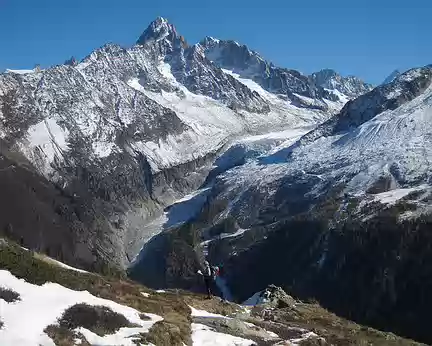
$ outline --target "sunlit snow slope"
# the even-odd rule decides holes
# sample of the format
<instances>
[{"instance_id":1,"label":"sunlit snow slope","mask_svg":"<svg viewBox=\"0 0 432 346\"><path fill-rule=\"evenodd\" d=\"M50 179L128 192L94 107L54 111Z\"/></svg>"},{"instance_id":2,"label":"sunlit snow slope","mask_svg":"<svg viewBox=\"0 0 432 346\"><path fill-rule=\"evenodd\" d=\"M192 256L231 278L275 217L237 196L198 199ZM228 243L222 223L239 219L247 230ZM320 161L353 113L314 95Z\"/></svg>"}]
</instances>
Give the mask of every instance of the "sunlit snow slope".
<instances>
[{"instance_id":1,"label":"sunlit snow slope","mask_svg":"<svg viewBox=\"0 0 432 346\"><path fill-rule=\"evenodd\" d=\"M259 189L266 199L277 194L279 185L289 177L298 182L309 180L314 187L308 193L318 196L326 191L330 182L333 186L340 184L344 186L343 191L349 195L362 196L382 177L392 180L388 190L408 188L422 190L431 185L428 178L432 172L432 87L430 83L418 96L394 109L387 109L361 124L326 136L328 125L324 124L320 127L305 136L296 143L288 142L285 148L281 148L226 173L220 180L226 188L223 193L232 196L241 196L240 191ZM399 83L412 82L430 75L430 70L419 69L410 71L398 78L391 90L385 89L382 94L392 102L406 93ZM311 141L321 130L324 136ZM405 194L393 194L394 198L405 196L410 190ZM377 196L377 200L388 201L388 198ZM237 197L238 203L242 203L242 197ZM358 106L368 109L363 103ZM351 107L356 110L355 102ZM365 95L365 103L369 96ZM245 201L244 207L248 208Z\"/></svg>"}]
</instances>

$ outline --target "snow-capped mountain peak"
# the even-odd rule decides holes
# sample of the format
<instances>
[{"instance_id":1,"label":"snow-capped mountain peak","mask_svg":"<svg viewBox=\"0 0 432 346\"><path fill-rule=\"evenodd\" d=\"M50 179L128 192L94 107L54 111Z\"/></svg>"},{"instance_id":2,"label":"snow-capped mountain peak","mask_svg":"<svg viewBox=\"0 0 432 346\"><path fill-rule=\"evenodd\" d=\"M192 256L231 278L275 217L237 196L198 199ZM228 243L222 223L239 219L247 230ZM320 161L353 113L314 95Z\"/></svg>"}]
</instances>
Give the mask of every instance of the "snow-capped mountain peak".
<instances>
[{"instance_id":1,"label":"snow-capped mountain peak","mask_svg":"<svg viewBox=\"0 0 432 346\"><path fill-rule=\"evenodd\" d=\"M265 60L256 52L249 49L246 45L242 45L233 40L220 40L207 36L199 43L205 50L207 58L221 67L235 71L243 71L243 75L248 69L250 76L257 72L256 67L259 71L259 64Z\"/></svg>"},{"instance_id":2,"label":"snow-capped mountain peak","mask_svg":"<svg viewBox=\"0 0 432 346\"><path fill-rule=\"evenodd\" d=\"M392 82L399 76L402 74L398 69L396 69L383 81L382 85L388 84Z\"/></svg>"},{"instance_id":3,"label":"snow-capped mountain peak","mask_svg":"<svg viewBox=\"0 0 432 346\"><path fill-rule=\"evenodd\" d=\"M166 18L159 17L155 20L154 20L142 34L137 41L137 44L143 45L150 41L154 41L158 42L165 39L172 42L180 38L174 25L170 24Z\"/></svg>"},{"instance_id":4,"label":"snow-capped mountain peak","mask_svg":"<svg viewBox=\"0 0 432 346\"><path fill-rule=\"evenodd\" d=\"M318 82L320 82L322 83L330 79L338 76L338 74L335 70L331 69L323 69L318 72L317 72L312 75L317 75L318 78L319 76Z\"/></svg>"},{"instance_id":5,"label":"snow-capped mountain peak","mask_svg":"<svg viewBox=\"0 0 432 346\"><path fill-rule=\"evenodd\" d=\"M213 47L219 44L220 40L216 38L210 36L206 36L200 43L203 47L207 48L209 47Z\"/></svg>"},{"instance_id":6,"label":"snow-capped mountain peak","mask_svg":"<svg viewBox=\"0 0 432 346\"><path fill-rule=\"evenodd\" d=\"M282 96L290 100L295 104L301 107L327 109L328 101L343 103L371 90L372 86L353 76L343 77L333 70L326 69L308 76L294 70L278 67L264 58L258 53L235 41L229 40L219 40L212 37L206 37L200 43L204 50L206 57L215 64L224 69L229 70L244 78L252 80L268 91Z\"/></svg>"},{"instance_id":7,"label":"snow-capped mountain peak","mask_svg":"<svg viewBox=\"0 0 432 346\"><path fill-rule=\"evenodd\" d=\"M370 84L364 82L358 78L354 76L350 76L344 77L339 74L335 71L331 69L323 69L323 70L313 73L310 77L318 86L341 93L345 95L351 99L359 96L369 91L373 88Z\"/></svg>"}]
</instances>

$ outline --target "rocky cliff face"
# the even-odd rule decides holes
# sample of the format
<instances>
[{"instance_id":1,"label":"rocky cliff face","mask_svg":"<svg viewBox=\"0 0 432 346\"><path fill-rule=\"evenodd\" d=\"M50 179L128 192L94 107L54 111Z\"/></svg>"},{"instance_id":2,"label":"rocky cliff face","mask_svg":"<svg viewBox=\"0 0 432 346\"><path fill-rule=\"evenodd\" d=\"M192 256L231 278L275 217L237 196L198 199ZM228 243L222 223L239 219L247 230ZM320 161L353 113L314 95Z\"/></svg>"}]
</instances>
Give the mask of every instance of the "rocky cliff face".
<instances>
[{"instance_id":1,"label":"rocky cliff face","mask_svg":"<svg viewBox=\"0 0 432 346\"><path fill-rule=\"evenodd\" d=\"M190 91L196 94L205 95L217 100L222 100L228 107L244 109L253 112L255 111L264 113L270 110L269 105L261 98L259 94L253 92L231 76L226 74L208 60L206 58L202 48L198 45L188 46L184 38L178 34L174 26L162 18L158 18L140 37L136 43L140 46L150 46L150 50L162 61L168 64L172 74L178 83L185 86Z\"/></svg>"}]
</instances>

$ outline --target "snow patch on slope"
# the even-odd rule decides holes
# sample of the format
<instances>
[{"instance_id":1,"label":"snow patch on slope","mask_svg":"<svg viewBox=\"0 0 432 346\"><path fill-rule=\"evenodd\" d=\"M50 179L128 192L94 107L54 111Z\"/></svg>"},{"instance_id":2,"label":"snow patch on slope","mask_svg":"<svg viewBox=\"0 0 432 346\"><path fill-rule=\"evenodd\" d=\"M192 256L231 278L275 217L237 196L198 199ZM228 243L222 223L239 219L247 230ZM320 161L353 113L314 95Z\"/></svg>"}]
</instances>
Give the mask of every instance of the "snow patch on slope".
<instances>
[{"instance_id":1,"label":"snow patch on slope","mask_svg":"<svg viewBox=\"0 0 432 346\"><path fill-rule=\"evenodd\" d=\"M263 296L262 297L263 291L258 291L260 292L257 292L241 304L247 306L253 306L261 304L265 302L265 300Z\"/></svg>"},{"instance_id":2,"label":"snow patch on slope","mask_svg":"<svg viewBox=\"0 0 432 346\"><path fill-rule=\"evenodd\" d=\"M427 187L426 185L423 185L418 187L412 188L406 188L396 189L374 195L374 201L379 202L383 204L393 204L399 200L407 196L413 192L418 191L420 191Z\"/></svg>"},{"instance_id":3,"label":"snow patch on slope","mask_svg":"<svg viewBox=\"0 0 432 346\"><path fill-rule=\"evenodd\" d=\"M320 174L324 172L328 175L334 177L343 175L352 177L348 187L349 192L355 194L364 192L376 178L382 175L387 175L396 170L400 180L408 182L414 182L430 175L432 166L432 85L422 95L392 111L386 111L366 122L353 131L347 133L325 138L320 138L311 144L294 150L287 165L288 170L301 170L311 173Z\"/></svg>"},{"instance_id":4,"label":"snow patch on slope","mask_svg":"<svg viewBox=\"0 0 432 346\"><path fill-rule=\"evenodd\" d=\"M238 74L230 70L224 69L222 69L223 72L232 76L243 84L247 86L250 90L255 91L259 94L264 98L268 100L273 100L278 99L276 95L269 92L264 89L257 83L251 79L243 78Z\"/></svg>"},{"instance_id":5,"label":"snow patch on slope","mask_svg":"<svg viewBox=\"0 0 432 346\"><path fill-rule=\"evenodd\" d=\"M47 256L43 256L43 260L45 260L48 262L63 268L81 273L88 273L87 271L70 266L62 262L56 260L52 258Z\"/></svg>"},{"instance_id":6,"label":"snow patch on slope","mask_svg":"<svg viewBox=\"0 0 432 346\"><path fill-rule=\"evenodd\" d=\"M140 317L140 312L132 308L118 304L112 301L96 297L85 291L73 291L58 284L48 283L41 286L31 284L14 276L8 271L0 270L0 282L2 287L13 290L19 294L21 300L13 303L8 303L0 299L1 320L4 324L0 332L0 345L9 345L32 346L36 345L55 346L54 342L43 332L48 325L56 324L66 309L76 304L83 303L95 306L105 306L120 314L124 315L130 322L139 326L135 328L123 328L113 335L100 337L85 329L79 328L79 332L83 333L91 343L101 345L111 345L116 344L128 346L134 345L131 335L148 332L151 326L163 318L152 314L146 314L151 320L143 321ZM22 331L25 326L25 332Z\"/></svg>"},{"instance_id":7,"label":"snow patch on slope","mask_svg":"<svg viewBox=\"0 0 432 346\"><path fill-rule=\"evenodd\" d=\"M257 344L254 341L237 337L227 334L220 333L215 331L211 328L201 324L192 323L192 339L193 345L200 346L248 346Z\"/></svg>"},{"instance_id":8,"label":"snow patch on slope","mask_svg":"<svg viewBox=\"0 0 432 346\"><path fill-rule=\"evenodd\" d=\"M324 89L327 91L333 94L338 97L341 103L344 104L348 102L350 100L349 97L338 90L336 89Z\"/></svg>"},{"instance_id":9,"label":"snow patch on slope","mask_svg":"<svg viewBox=\"0 0 432 346\"><path fill-rule=\"evenodd\" d=\"M59 126L54 118L47 118L44 120L29 128L25 142L20 145L21 149L31 161L35 163L42 172L46 174L52 171L52 165L55 159L63 157L63 153L68 150L68 144L67 139L69 135L68 131ZM40 158L46 158L43 160Z\"/></svg>"},{"instance_id":10,"label":"snow patch on slope","mask_svg":"<svg viewBox=\"0 0 432 346\"><path fill-rule=\"evenodd\" d=\"M140 244L145 244L152 238L156 236L163 231L179 226L192 218L199 212L206 201L211 188L204 188L195 191L192 193L176 201L171 205L165 209L164 213L158 216L154 219L150 221L143 220L144 226L140 223L136 223L140 226L136 233L140 238ZM144 245L130 263L130 267L135 265L145 251L145 245Z\"/></svg>"},{"instance_id":11,"label":"snow patch on slope","mask_svg":"<svg viewBox=\"0 0 432 346\"><path fill-rule=\"evenodd\" d=\"M232 76L251 90L256 92L264 99L268 101L273 112L279 113L283 112L295 114L301 118L304 122L304 124L298 124L298 126L302 126L316 122L320 122L320 112L312 109L299 108L292 104L292 103L285 100L286 95L278 95L268 91L251 79L242 77L233 71L225 69L222 69L223 72ZM338 102L333 102L329 100L324 101L328 106L330 110L330 113L337 113L349 99L345 95L337 91L333 92L339 97L340 101ZM313 105L317 102L310 98L295 94L298 98L302 100L307 104Z\"/></svg>"},{"instance_id":12,"label":"snow patch on slope","mask_svg":"<svg viewBox=\"0 0 432 346\"><path fill-rule=\"evenodd\" d=\"M239 124L234 121L234 117L228 109L220 104L216 101L206 97L192 94L190 98L182 98L175 93L168 93L164 91L160 93L152 92L147 90L140 84L138 79L133 79L128 82L129 85L165 107L175 111L182 121L189 125L190 129L176 136L169 135L166 139L160 138L157 143L153 141L139 142L134 143L134 149L138 150L149 156L149 160L154 170L159 170L163 168L172 166L201 157L210 152L217 150L227 142L227 128L241 131Z\"/></svg>"},{"instance_id":13,"label":"snow patch on slope","mask_svg":"<svg viewBox=\"0 0 432 346\"><path fill-rule=\"evenodd\" d=\"M21 69L17 70L13 69L6 69L6 73L10 73L23 75L26 74L33 73L36 71L33 69Z\"/></svg>"},{"instance_id":14,"label":"snow patch on slope","mask_svg":"<svg viewBox=\"0 0 432 346\"><path fill-rule=\"evenodd\" d=\"M199 317L218 318L227 318L227 317L222 315L208 312L204 310L195 309L194 307L190 306L189 307L191 311L191 316L194 317Z\"/></svg>"},{"instance_id":15,"label":"snow patch on slope","mask_svg":"<svg viewBox=\"0 0 432 346\"><path fill-rule=\"evenodd\" d=\"M50 162L52 162L55 156L56 155L60 154L67 149L67 142L68 132L60 127L55 120L51 118L48 118L43 121L31 127L28 132L28 138L31 147L35 148L37 147L44 152Z\"/></svg>"}]
</instances>

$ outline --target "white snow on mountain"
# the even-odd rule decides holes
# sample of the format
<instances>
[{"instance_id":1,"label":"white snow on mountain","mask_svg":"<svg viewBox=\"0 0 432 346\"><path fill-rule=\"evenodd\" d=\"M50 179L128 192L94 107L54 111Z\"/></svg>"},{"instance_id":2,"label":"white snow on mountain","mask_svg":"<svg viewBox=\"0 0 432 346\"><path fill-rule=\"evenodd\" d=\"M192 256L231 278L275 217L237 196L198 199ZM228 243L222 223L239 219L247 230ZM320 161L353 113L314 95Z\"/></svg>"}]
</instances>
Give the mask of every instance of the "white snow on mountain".
<instances>
[{"instance_id":1,"label":"white snow on mountain","mask_svg":"<svg viewBox=\"0 0 432 346\"><path fill-rule=\"evenodd\" d=\"M257 92L263 97L268 100L272 100L274 101L278 100L277 96L276 95L269 92L264 89L257 83L251 79L246 78L242 78L239 74L227 69L222 69L223 72L228 74L232 76L242 83L243 84L247 86L252 90Z\"/></svg>"},{"instance_id":2,"label":"white snow on mountain","mask_svg":"<svg viewBox=\"0 0 432 346\"><path fill-rule=\"evenodd\" d=\"M401 72L398 70L394 70L383 82L382 84L385 85L383 84L388 84L392 82L400 75L401 75Z\"/></svg>"},{"instance_id":3,"label":"white snow on mountain","mask_svg":"<svg viewBox=\"0 0 432 346\"><path fill-rule=\"evenodd\" d=\"M196 323L192 323L192 339L193 345L200 346L248 346L257 344L254 341L230 335L217 332L213 329L205 325Z\"/></svg>"},{"instance_id":4,"label":"white snow on mountain","mask_svg":"<svg viewBox=\"0 0 432 346\"><path fill-rule=\"evenodd\" d=\"M61 128L53 118L48 118L29 128L27 138L28 142L21 146L21 150L28 155L32 161L38 161L34 156L36 151L42 153L45 158L43 162L44 166L43 171L47 172L51 171L51 165L53 162L55 157L61 157L64 151L68 149L67 141L68 135L68 131Z\"/></svg>"},{"instance_id":5,"label":"white snow on mountain","mask_svg":"<svg viewBox=\"0 0 432 346\"><path fill-rule=\"evenodd\" d=\"M6 73L10 73L23 75L25 74L34 73L35 71L34 69L30 70L31 69L22 69L18 70L10 69L6 69Z\"/></svg>"},{"instance_id":6,"label":"white snow on mountain","mask_svg":"<svg viewBox=\"0 0 432 346\"><path fill-rule=\"evenodd\" d=\"M430 187L427 177L432 175L432 86L429 86L421 95L393 110L385 111L354 129L333 136L323 137L304 145L292 146L290 141L271 153L247 162L243 165L229 170L220 177L220 181L226 189L219 189L217 197L231 201L223 213L224 218L231 213L248 213L248 190L258 191L266 203L270 203L287 177L300 181L314 181L315 188L310 192L311 196L317 197L326 190L329 182L334 186L339 183L345 184L345 193L370 200L366 191L382 177L390 177L396 182L390 189L395 190L376 195L372 200L385 204L391 204L415 191L423 191ZM397 174L397 179L392 176Z\"/></svg>"},{"instance_id":7,"label":"white snow on mountain","mask_svg":"<svg viewBox=\"0 0 432 346\"><path fill-rule=\"evenodd\" d=\"M252 345L256 345L255 341L219 332L210 327L200 323L192 323L192 337L193 345L202 346L229 346ZM292 327L285 327L286 329L295 332L300 336L298 337L284 340L277 334L271 331L262 328L252 323L241 320L240 324L260 335L266 341L275 345L300 345L305 341L311 338L318 339L325 343L325 339L321 338L313 332L302 328ZM192 318L196 317L201 318L201 320L208 318L209 320L216 319L229 319L231 318L221 315L215 314L202 310L197 310L190 306L192 313ZM261 292L259 292L246 302L242 304L247 306L252 305L254 306L266 302L258 299L253 300Z\"/></svg>"},{"instance_id":8,"label":"white snow on mountain","mask_svg":"<svg viewBox=\"0 0 432 346\"><path fill-rule=\"evenodd\" d=\"M279 146L287 145L305 131L320 124L339 111L343 104L325 99L328 93L308 82L308 77L292 70L279 69L273 80L276 84L279 74L288 73L281 88L266 87L265 80L245 78L246 72L239 75L229 70L222 70L207 59L200 45L189 46L170 23L159 17L141 36L137 44L127 49L115 44L107 44L91 53L79 63L60 65L38 72L17 75L12 73L0 74L0 136L27 157L40 174L61 186L77 189L82 185L91 190L88 198L102 198L109 206L96 212L105 213L113 232L105 246L110 247L114 244L128 249L115 252L122 265L135 257L142 244L138 242L186 220L178 211L195 213L205 198L205 192L185 203L179 203L169 212L166 207L204 182L212 159L222 155L214 167L212 179L219 173L236 165L279 150ZM171 179L177 180L167 183L156 174L173 168ZM256 62L267 64L256 52L251 52ZM113 180L122 178L124 183L113 189ZM176 178L176 172L186 170L182 178ZM203 168L198 172L193 170L197 163ZM143 171L149 176L142 180ZM138 174L126 175L132 170ZM127 258L119 258L126 252Z\"/></svg>"},{"instance_id":9,"label":"white snow on mountain","mask_svg":"<svg viewBox=\"0 0 432 346\"><path fill-rule=\"evenodd\" d=\"M412 193L412 192L421 191L426 188L427 188L427 185L420 185L420 186L413 188L404 188L396 189L380 193L374 195L374 201L378 201L382 204L392 204L405 197Z\"/></svg>"},{"instance_id":10,"label":"white snow on mountain","mask_svg":"<svg viewBox=\"0 0 432 346\"><path fill-rule=\"evenodd\" d=\"M186 97L179 96L175 93L164 92L158 93L146 90L139 84L139 80L134 79L129 81L129 85L160 104L176 112L183 121L190 126L191 130L183 133L177 137L169 136L164 141L161 137L157 143L151 141L135 143L135 147L149 156L150 162L152 163L155 170L176 165L204 155L209 152L216 150L223 146L228 141L226 129L230 129L234 132L241 132L241 127L234 113L215 100L205 96L192 94L185 89Z\"/></svg>"},{"instance_id":11,"label":"white snow on mountain","mask_svg":"<svg viewBox=\"0 0 432 346\"><path fill-rule=\"evenodd\" d=\"M231 168L244 161L249 161L261 156L271 154L293 143L310 130L314 128L313 124L312 126L296 127L287 130L271 132L262 135L248 136L239 139L233 142L225 152L216 160L215 165L221 171Z\"/></svg>"},{"instance_id":12,"label":"white snow on mountain","mask_svg":"<svg viewBox=\"0 0 432 346\"><path fill-rule=\"evenodd\" d=\"M271 132L262 135L250 136L246 136L234 141L219 157L214 164L213 168L219 172L223 172L237 165L246 162L253 162L257 158L276 153L282 148L289 146L315 126L307 126L287 130ZM146 243L153 237L157 235L161 232L180 225L186 222L191 218L198 214L206 201L208 196L211 191L211 186L207 186L188 195L176 201L160 215L140 228L140 234L142 238L142 243ZM232 233L228 233L219 235L215 238L205 239L201 244L205 246L216 239L239 237L245 233L248 229L239 229ZM131 263L132 266L139 259L139 255Z\"/></svg>"},{"instance_id":13,"label":"white snow on mountain","mask_svg":"<svg viewBox=\"0 0 432 346\"><path fill-rule=\"evenodd\" d=\"M257 92L262 97L270 103L272 111L282 113L284 112L296 114L302 120L306 122L306 123L314 121L320 121L320 116L321 112L310 110L300 109L284 99L284 95L277 95L266 90L252 79L242 77L237 73L231 70L223 69L221 70L232 76L245 85L251 90ZM338 96L341 95L341 101L337 102L333 102L329 100L325 100L330 109L329 113L335 113L339 111L348 100L346 96L336 90L330 90ZM314 100L300 95L295 95L306 103L311 105L314 104Z\"/></svg>"},{"instance_id":14,"label":"white snow on mountain","mask_svg":"<svg viewBox=\"0 0 432 346\"><path fill-rule=\"evenodd\" d=\"M243 78L229 70L224 70L225 74L230 75L254 93L250 94L233 83L230 77L214 77L215 70L221 71L207 61L197 47L193 63L204 69L197 78L205 82L221 84L211 97L190 91L191 86L179 83L178 66L174 66L176 78L171 70L173 63L167 55L174 54L168 46L176 40L181 40L173 25L168 23L166 19L157 18L144 33L136 46L126 49L114 44L108 44L96 50L76 65L60 65L35 74L33 70L10 70L9 73L22 73L25 85L32 85L37 99L35 107L43 121L31 126L25 136L18 141L26 156L47 176L51 174L54 158L62 159L69 149L70 133L77 139L91 140L92 158L103 159L120 150L116 143L117 136L130 125L145 119L151 131L154 120L161 114L152 110L162 106L174 111L187 127L182 131L169 132L157 139L144 139L130 142L129 152L145 154L154 172L184 163L217 151L233 139L252 134L259 134L302 126L315 125L322 122L341 108L343 103L325 101L331 110L322 111L298 107L286 100L286 95L275 95L265 90L251 79ZM5 89L1 92L6 93L19 85L16 80L3 78ZM251 108L226 106L233 100L257 106ZM313 105L315 100L302 97L305 104ZM214 99L218 93L225 95L229 99ZM271 112L261 111L266 102ZM150 116L144 118L141 113L147 109ZM154 100L156 104L147 103L147 98ZM169 45L159 51L158 45ZM143 96L137 99L137 91ZM139 128L137 134L142 135ZM181 55L180 60L186 57Z\"/></svg>"},{"instance_id":15,"label":"white snow on mountain","mask_svg":"<svg viewBox=\"0 0 432 346\"><path fill-rule=\"evenodd\" d=\"M149 222L142 221L143 225L139 224L139 228L135 233L137 238L140 238L140 244L144 244L161 232L181 225L197 214L201 209L205 202L210 191L209 186L195 191L192 193L176 201L171 205L160 215L159 215ZM130 265L133 266L140 257L138 253L132 261Z\"/></svg>"},{"instance_id":16,"label":"white snow on mountain","mask_svg":"<svg viewBox=\"0 0 432 346\"><path fill-rule=\"evenodd\" d=\"M323 112L298 108L266 91L253 81L239 78L239 80L252 90L257 92L270 103L271 111L267 114L263 114L231 110L222 103L207 96L194 94L177 82L171 71L170 65L162 62L158 67L159 71L173 87L178 88L181 92L155 92L147 90L141 85L139 79L132 79L127 83L135 89L160 104L174 111L192 130L184 132L177 137L169 136L165 139L159 139L158 143L151 141L135 143L134 148L145 153L149 158L154 170L157 170L191 160L203 155L208 152L213 152L221 148L233 138L249 132L267 132L278 127L290 128L317 124L325 120L329 116ZM230 71L224 70L229 74L238 77Z\"/></svg>"},{"instance_id":17,"label":"white snow on mountain","mask_svg":"<svg viewBox=\"0 0 432 346\"><path fill-rule=\"evenodd\" d=\"M208 311L197 309L191 306L189 306L189 307L191 311L191 316L194 317L199 317L218 318L227 318L227 317L222 315L208 312Z\"/></svg>"},{"instance_id":18,"label":"white snow on mountain","mask_svg":"<svg viewBox=\"0 0 432 346\"><path fill-rule=\"evenodd\" d=\"M152 314L146 314L150 319L145 321L140 318L140 312L132 308L124 306L109 300L98 298L85 291L73 291L58 284L48 283L41 286L31 284L14 276L8 271L0 270L0 287L12 290L20 295L20 300L10 303L0 299L1 320L4 324L0 331L0 345L41 346L55 346L54 342L45 334L44 329L51 324L56 324L58 320L67 309L73 305L82 303L95 306L104 306L126 317L129 321L138 326L131 328L121 328L117 333L101 337L84 328L78 328L77 332L81 332L92 345L115 345L134 346L133 336L148 332L152 325L163 318Z\"/></svg>"},{"instance_id":19,"label":"white snow on mountain","mask_svg":"<svg viewBox=\"0 0 432 346\"><path fill-rule=\"evenodd\" d=\"M265 302L266 302L265 299L262 294L263 294L263 291L259 291L254 294L241 304L247 306L254 306L259 305Z\"/></svg>"},{"instance_id":20,"label":"white snow on mountain","mask_svg":"<svg viewBox=\"0 0 432 346\"><path fill-rule=\"evenodd\" d=\"M333 94L338 97L341 103L344 104L350 100L348 96L340 92L339 90L335 89L324 89L327 91Z\"/></svg>"}]
</instances>

